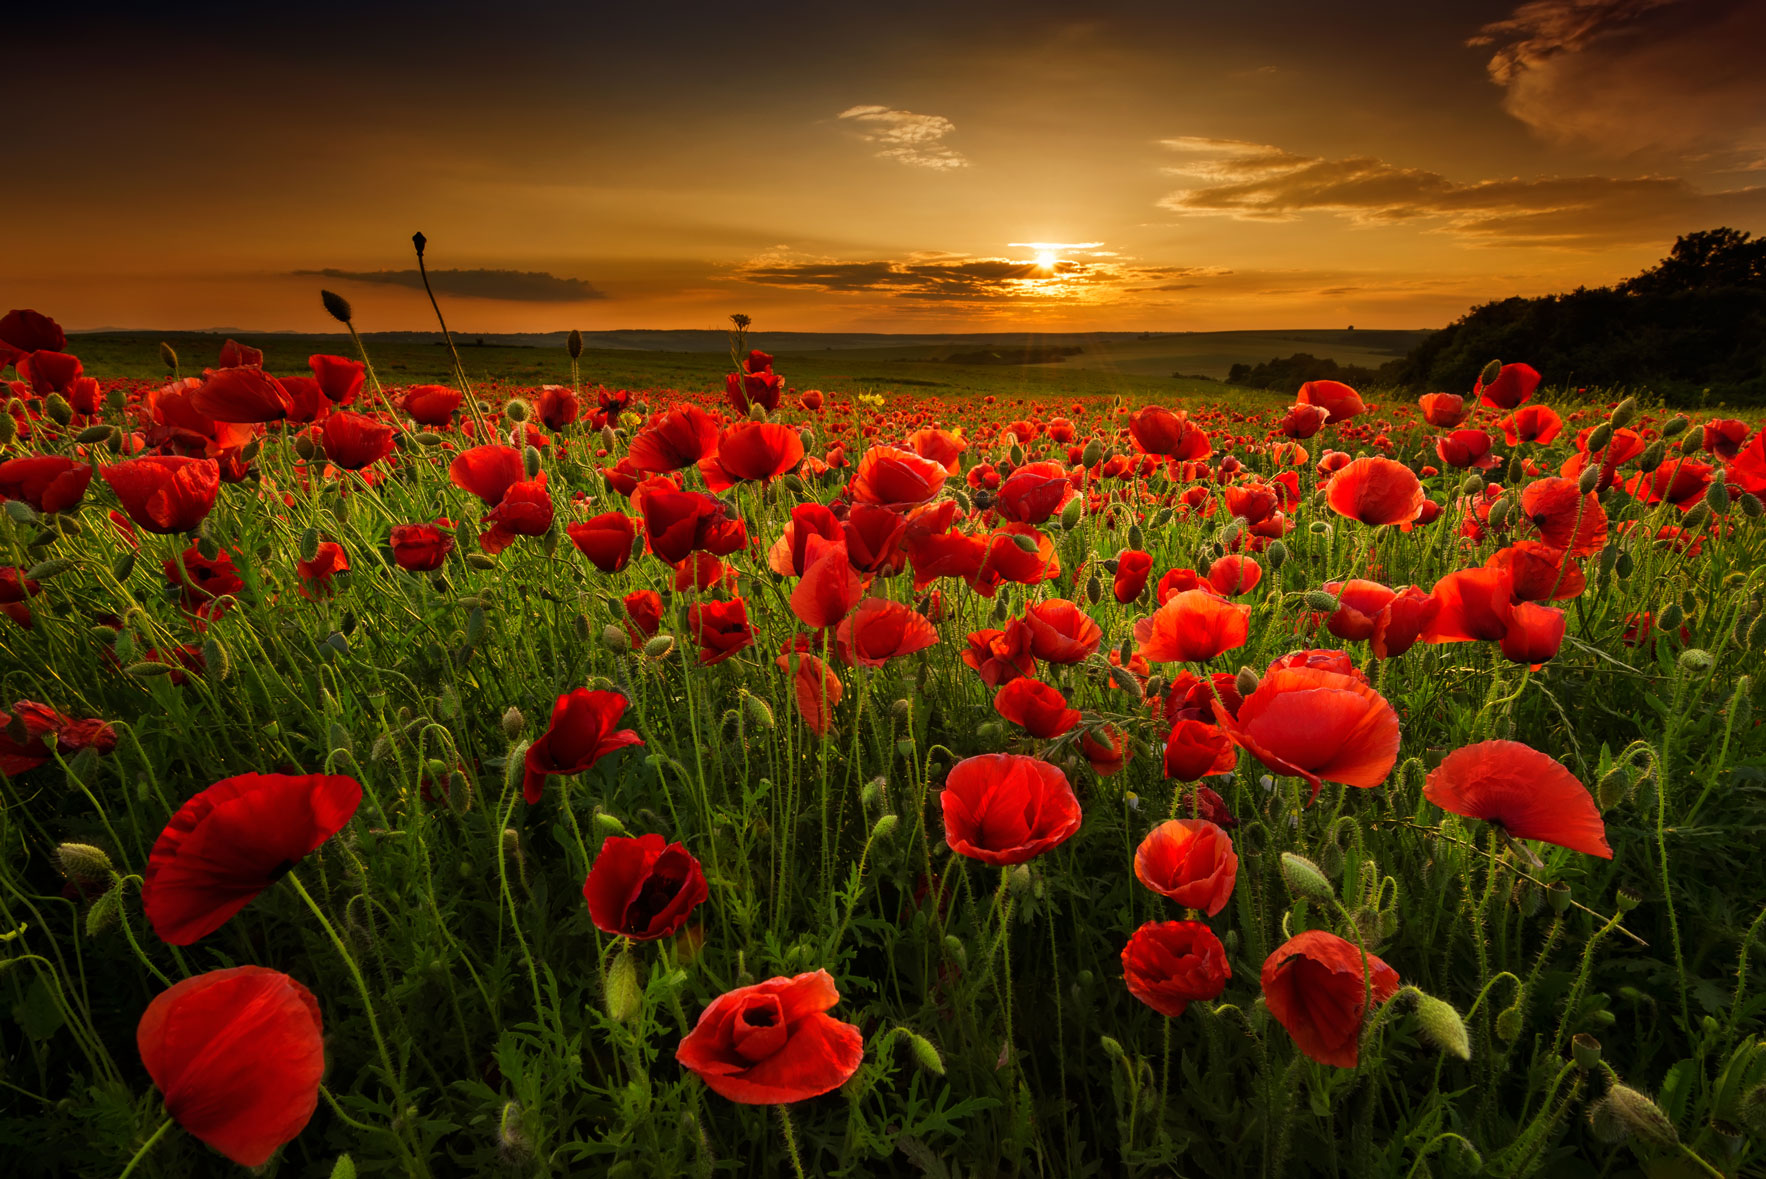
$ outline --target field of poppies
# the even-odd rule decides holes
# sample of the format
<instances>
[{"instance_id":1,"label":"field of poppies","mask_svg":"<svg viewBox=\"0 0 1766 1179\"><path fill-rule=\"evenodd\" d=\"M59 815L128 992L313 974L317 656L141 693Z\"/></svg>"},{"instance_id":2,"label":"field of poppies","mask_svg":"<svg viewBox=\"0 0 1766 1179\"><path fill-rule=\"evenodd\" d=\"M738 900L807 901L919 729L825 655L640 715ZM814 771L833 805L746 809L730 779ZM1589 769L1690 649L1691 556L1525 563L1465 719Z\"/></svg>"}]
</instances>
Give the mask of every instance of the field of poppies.
<instances>
[{"instance_id":1,"label":"field of poppies","mask_svg":"<svg viewBox=\"0 0 1766 1179\"><path fill-rule=\"evenodd\" d=\"M0 319L11 392L0 422L0 1141L17 1176L365 1175L1740 1176L1766 1168L1766 993L1755 985L1766 901L1766 740L1750 711L1766 636L1766 437L1755 420L1557 390L1525 363L1490 363L1475 388L1415 397L1312 381L1280 408L1101 397L924 396L794 388L736 321L723 387L609 389L570 352L570 382L529 389L490 384L384 385L368 350L273 372L247 343L166 361L158 380L94 380L51 317L19 309Z\"/></svg>"}]
</instances>

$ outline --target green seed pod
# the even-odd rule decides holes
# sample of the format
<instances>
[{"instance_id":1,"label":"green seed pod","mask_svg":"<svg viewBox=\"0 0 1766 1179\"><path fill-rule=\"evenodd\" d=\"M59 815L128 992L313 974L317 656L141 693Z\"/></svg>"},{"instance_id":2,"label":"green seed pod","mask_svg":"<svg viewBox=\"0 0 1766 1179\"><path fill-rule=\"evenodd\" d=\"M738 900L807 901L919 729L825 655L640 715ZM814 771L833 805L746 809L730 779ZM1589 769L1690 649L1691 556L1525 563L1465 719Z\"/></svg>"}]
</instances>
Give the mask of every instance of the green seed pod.
<instances>
[{"instance_id":1,"label":"green seed pod","mask_svg":"<svg viewBox=\"0 0 1766 1179\"><path fill-rule=\"evenodd\" d=\"M25 576L28 580L43 581L56 577L77 567L74 561L63 558L51 558L38 563L27 570Z\"/></svg>"},{"instance_id":2,"label":"green seed pod","mask_svg":"<svg viewBox=\"0 0 1766 1179\"><path fill-rule=\"evenodd\" d=\"M1683 414L1676 414L1663 425L1661 432L1662 438L1674 438L1687 430L1690 424L1689 419Z\"/></svg>"},{"instance_id":3,"label":"green seed pod","mask_svg":"<svg viewBox=\"0 0 1766 1179\"><path fill-rule=\"evenodd\" d=\"M518 423L527 421L532 415L532 409L526 401L519 398L514 398L507 402L504 408L504 415L510 420Z\"/></svg>"},{"instance_id":4,"label":"green seed pod","mask_svg":"<svg viewBox=\"0 0 1766 1179\"><path fill-rule=\"evenodd\" d=\"M1265 553L1266 561L1272 571L1280 569L1286 561L1288 554L1287 546L1280 540L1275 540L1270 543Z\"/></svg>"},{"instance_id":5,"label":"green seed pod","mask_svg":"<svg viewBox=\"0 0 1766 1179\"><path fill-rule=\"evenodd\" d=\"M1613 409L1608 419L1615 429L1627 426L1634 420L1637 410L1637 402L1635 397L1626 397Z\"/></svg>"},{"instance_id":6,"label":"green seed pod","mask_svg":"<svg viewBox=\"0 0 1766 1179\"><path fill-rule=\"evenodd\" d=\"M1256 691L1260 681L1256 672L1249 667L1243 666L1237 672L1235 686L1241 697L1248 697Z\"/></svg>"},{"instance_id":7,"label":"green seed pod","mask_svg":"<svg viewBox=\"0 0 1766 1179\"><path fill-rule=\"evenodd\" d=\"M52 393L44 400L43 407L44 414L59 425L68 425L73 417L73 409L67 399L58 393Z\"/></svg>"},{"instance_id":8,"label":"green seed pod","mask_svg":"<svg viewBox=\"0 0 1766 1179\"><path fill-rule=\"evenodd\" d=\"M1443 1052L1468 1061L1471 1057L1471 1045L1462 1018L1453 1006L1440 999L1418 991L1417 1007L1419 1025L1425 1036Z\"/></svg>"},{"instance_id":9,"label":"green seed pod","mask_svg":"<svg viewBox=\"0 0 1766 1179\"><path fill-rule=\"evenodd\" d=\"M675 645L675 640L673 636L665 633L654 636L645 643L643 650L646 657L654 659L666 658L673 650Z\"/></svg>"},{"instance_id":10,"label":"green seed pod","mask_svg":"<svg viewBox=\"0 0 1766 1179\"><path fill-rule=\"evenodd\" d=\"M1326 904L1335 899L1335 890L1315 861L1291 852L1283 852L1280 858L1280 873L1291 893L1298 897Z\"/></svg>"},{"instance_id":11,"label":"green seed pod","mask_svg":"<svg viewBox=\"0 0 1766 1179\"><path fill-rule=\"evenodd\" d=\"M4 504L4 510L9 518L17 523L24 524L36 523L38 517L37 513L28 504L21 500L7 500ZM0 420L10 420L9 417L0 416Z\"/></svg>"},{"instance_id":12,"label":"green seed pod","mask_svg":"<svg viewBox=\"0 0 1766 1179\"><path fill-rule=\"evenodd\" d=\"M774 714L769 702L744 690L740 692L740 703L744 710L750 723L763 732L772 730L777 726Z\"/></svg>"},{"instance_id":13,"label":"green seed pod","mask_svg":"<svg viewBox=\"0 0 1766 1179\"><path fill-rule=\"evenodd\" d=\"M615 654L624 654L630 651L632 645L630 636L623 626L609 624L602 629L600 638L602 647Z\"/></svg>"},{"instance_id":14,"label":"green seed pod","mask_svg":"<svg viewBox=\"0 0 1766 1179\"><path fill-rule=\"evenodd\" d=\"M1128 532L1128 547L1133 550L1144 551L1145 547L1145 539L1140 527L1138 523L1131 525Z\"/></svg>"},{"instance_id":15,"label":"green seed pod","mask_svg":"<svg viewBox=\"0 0 1766 1179\"><path fill-rule=\"evenodd\" d=\"M1620 912L1628 912L1636 908L1643 899L1641 894L1628 886L1622 886L1615 893L1615 904Z\"/></svg>"},{"instance_id":16,"label":"green seed pod","mask_svg":"<svg viewBox=\"0 0 1766 1179\"><path fill-rule=\"evenodd\" d=\"M891 838L899 823L899 817L893 813L880 816L873 826L870 838L874 841L887 841Z\"/></svg>"}]
</instances>

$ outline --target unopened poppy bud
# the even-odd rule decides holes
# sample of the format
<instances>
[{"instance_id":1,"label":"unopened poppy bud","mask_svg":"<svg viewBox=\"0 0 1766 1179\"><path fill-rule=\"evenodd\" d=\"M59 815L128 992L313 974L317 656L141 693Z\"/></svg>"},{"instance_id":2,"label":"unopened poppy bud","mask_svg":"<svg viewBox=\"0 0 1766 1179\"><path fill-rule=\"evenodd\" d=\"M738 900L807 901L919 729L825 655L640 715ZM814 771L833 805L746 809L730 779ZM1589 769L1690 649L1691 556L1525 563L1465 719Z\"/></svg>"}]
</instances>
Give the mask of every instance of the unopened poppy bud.
<instances>
[{"instance_id":1,"label":"unopened poppy bud","mask_svg":"<svg viewBox=\"0 0 1766 1179\"><path fill-rule=\"evenodd\" d=\"M946 957L953 962L961 969L967 969L967 958L966 949L961 940L955 935L946 935L943 944Z\"/></svg>"},{"instance_id":2,"label":"unopened poppy bud","mask_svg":"<svg viewBox=\"0 0 1766 1179\"><path fill-rule=\"evenodd\" d=\"M894 814L886 814L879 817L872 829L870 839L874 841L888 841L899 824L899 817Z\"/></svg>"},{"instance_id":3,"label":"unopened poppy bud","mask_svg":"<svg viewBox=\"0 0 1766 1179\"><path fill-rule=\"evenodd\" d=\"M608 969L605 986L605 992L608 1014L618 1022L627 1022L641 1010L643 1003L643 990L638 981L636 960L629 947L618 954Z\"/></svg>"},{"instance_id":4,"label":"unopened poppy bud","mask_svg":"<svg viewBox=\"0 0 1766 1179\"><path fill-rule=\"evenodd\" d=\"M1095 605L1100 601L1102 594L1101 581L1094 570L1088 577L1085 589L1085 594L1088 604Z\"/></svg>"},{"instance_id":5,"label":"unopened poppy bud","mask_svg":"<svg viewBox=\"0 0 1766 1179\"><path fill-rule=\"evenodd\" d=\"M1500 1012L1495 1021L1495 1030L1499 1038L1508 1043L1514 1042L1523 1030L1523 1014L1519 1006L1511 1006Z\"/></svg>"},{"instance_id":6,"label":"unopened poppy bud","mask_svg":"<svg viewBox=\"0 0 1766 1179\"><path fill-rule=\"evenodd\" d=\"M1039 547L1035 538L1026 535L1014 533L1012 537L1013 542L1024 552L1033 554L1037 552Z\"/></svg>"},{"instance_id":7,"label":"unopened poppy bud","mask_svg":"<svg viewBox=\"0 0 1766 1179\"><path fill-rule=\"evenodd\" d=\"M1235 680L1235 687L1241 697L1249 697L1257 690L1260 680L1256 672L1249 667L1243 666L1238 670Z\"/></svg>"},{"instance_id":8,"label":"unopened poppy bud","mask_svg":"<svg viewBox=\"0 0 1766 1179\"><path fill-rule=\"evenodd\" d=\"M938 1076L945 1075L945 1067L937 1049L930 1041L919 1035L910 1031L906 1031L906 1038L916 1062L926 1071Z\"/></svg>"},{"instance_id":9,"label":"unopened poppy bud","mask_svg":"<svg viewBox=\"0 0 1766 1179\"><path fill-rule=\"evenodd\" d=\"M8 443L17 435L17 423L10 412L0 410L0 444ZM17 501L8 501L8 506L12 503Z\"/></svg>"},{"instance_id":10,"label":"unopened poppy bud","mask_svg":"<svg viewBox=\"0 0 1766 1179\"><path fill-rule=\"evenodd\" d=\"M314 439L306 435L299 435L294 442L294 449L297 456L305 461L311 461L320 453L320 449Z\"/></svg>"},{"instance_id":11,"label":"unopened poppy bud","mask_svg":"<svg viewBox=\"0 0 1766 1179\"><path fill-rule=\"evenodd\" d=\"M1685 512L1681 521L1683 530L1690 533L1702 530L1710 521L1712 514L1712 510L1708 503L1702 501Z\"/></svg>"},{"instance_id":12,"label":"unopened poppy bud","mask_svg":"<svg viewBox=\"0 0 1766 1179\"><path fill-rule=\"evenodd\" d=\"M467 554L464 559L469 566L478 570L489 570L497 567L497 563L494 558L482 552L473 552ZM578 637L586 638L586 634Z\"/></svg>"},{"instance_id":13,"label":"unopened poppy bud","mask_svg":"<svg viewBox=\"0 0 1766 1179\"><path fill-rule=\"evenodd\" d=\"M1471 1056L1471 1045L1462 1018L1452 1005L1438 998L1416 990L1417 1013L1419 1025L1425 1036L1443 1052L1468 1061Z\"/></svg>"},{"instance_id":14,"label":"unopened poppy bud","mask_svg":"<svg viewBox=\"0 0 1766 1179\"><path fill-rule=\"evenodd\" d=\"M511 705L501 717L501 729L505 737L512 740L520 735L526 727L526 721L524 715L518 707Z\"/></svg>"},{"instance_id":15,"label":"unopened poppy bud","mask_svg":"<svg viewBox=\"0 0 1766 1179\"><path fill-rule=\"evenodd\" d=\"M508 401L504 408L504 414L510 420L516 422L526 422L531 416L531 408L525 400L515 398Z\"/></svg>"},{"instance_id":16,"label":"unopened poppy bud","mask_svg":"<svg viewBox=\"0 0 1766 1179\"><path fill-rule=\"evenodd\" d=\"M645 656L654 659L664 658L671 653L675 645L675 638L669 634L658 634L647 641L643 649Z\"/></svg>"},{"instance_id":17,"label":"unopened poppy bud","mask_svg":"<svg viewBox=\"0 0 1766 1179\"><path fill-rule=\"evenodd\" d=\"M86 427L75 436L75 442L84 445L90 445L106 441L110 438L115 428L107 424L100 423Z\"/></svg>"},{"instance_id":18,"label":"unopened poppy bud","mask_svg":"<svg viewBox=\"0 0 1766 1179\"><path fill-rule=\"evenodd\" d=\"M343 297L331 291L322 289L320 293L322 305L328 314L341 323L347 324L351 322L352 316L352 309L350 303ZM162 349L170 351L166 345L162 345Z\"/></svg>"},{"instance_id":19,"label":"unopened poppy bud","mask_svg":"<svg viewBox=\"0 0 1766 1179\"><path fill-rule=\"evenodd\" d=\"M905 723L911 719L913 712L913 702L904 698L899 698L891 703L890 710L892 716L896 721Z\"/></svg>"},{"instance_id":20,"label":"unopened poppy bud","mask_svg":"<svg viewBox=\"0 0 1766 1179\"><path fill-rule=\"evenodd\" d=\"M1607 422L1602 422L1592 429L1587 439L1587 451L1592 452L1604 451L1611 441L1613 433L1613 426Z\"/></svg>"},{"instance_id":21,"label":"unopened poppy bud","mask_svg":"<svg viewBox=\"0 0 1766 1179\"><path fill-rule=\"evenodd\" d=\"M1513 503L1509 496L1504 495L1491 504L1488 513L1488 522L1491 527L1500 529L1507 526L1512 509Z\"/></svg>"},{"instance_id":22,"label":"unopened poppy bud","mask_svg":"<svg viewBox=\"0 0 1766 1179\"><path fill-rule=\"evenodd\" d=\"M1630 774L1626 766L1621 764L1615 766L1599 779L1595 793L1598 806L1603 811L1609 810L1619 805L1629 793L1632 785Z\"/></svg>"},{"instance_id":23,"label":"unopened poppy bud","mask_svg":"<svg viewBox=\"0 0 1766 1179\"><path fill-rule=\"evenodd\" d=\"M1677 659L1677 663L1682 672L1689 674L1696 674L1707 670L1714 664L1714 658L1710 652L1700 648L1688 648L1680 653Z\"/></svg>"},{"instance_id":24,"label":"unopened poppy bud","mask_svg":"<svg viewBox=\"0 0 1766 1179\"><path fill-rule=\"evenodd\" d=\"M1081 460L1083 465L1088 468L1098 465L1103 459L1103 445L1100 439L1092 438L1086 444L1082 452Z\"/></svg>"},{"instance_id":25,"label":"unopened poppy bud","mask_svg":"<svg viewBox=\"0 0 1766 1179\"><path fill-rule=\"evenodd\" d=\"M1757 519L1766 513L1766 506L1760 499L1750 492L1744 491L1734 497L1743 514L1749 518Z\"/></svg>"},{"instance_id":26,"label":"unopened poppy bud","mask_svg":"<svg viewBox=\"0 0 1766 1179\"><path fill-rule=\"evenodd\" d=\"M30 567L25 574L26 580L42 581L52 579L77 567L75 562L65 558L50 558Z\"/></svg>"},{"instance_id":27,"label":"unopened poppy bud","mask_svg":"<svg viewBox=\"0 0 1766 1179\"><path fill-rule=\"evenodd\" d=\"M1285 543L1279 540L1271 542L1265 553L1267 563L1272 570L1279 569L1286 561L1288 553Z\"/></svg>"},{"instance_id":28,"label":"unopened poppy bud","mask_svg":"<svg viewBox=\"0 0 1766 1179\"><path fill-rule=\"evenodd\" d=\"M1323 903L1328 903L1336 898L1334 889L1322 870L1314 861L1292 852L1283 852L1280 858L1280 872L1289 890L1298 897Z\"/></svg>"},{"instance_id":29,"label":"unopened poppy bud","mask_svg":"<svg viewBox=\"0 0 1766 1179\"><path fill-rule=\"evenodd\" d=\"M975 506L973 499L962 489L954 489L951 496L966 515L974 512Z\"/></svg>"},{"instance_id":30,"label":"unopened poppy bud","mask_svg":"<svg viewBox=\"0 0 1766 1179\"><path fill-rule=\"evenodd\" d=\"M1608 419L1614 428L1621 428L1630 424L1634 420L1637 410L1636 397L1626 397L1611 412Z\"/></svg>"},{"instance_id":31,"label":"unopened poppy bud","mask_svg":"<svg viewBox=\"0 0 1766 1179\"><path fill-rule=\"evenodd\" d=\"M1620 550L1614 562L1614 573L1621 579L1628 578L1634 567L1634 562L1629 552Z\"/></svg>"},{"instance_id":32,"label":"unopened poppy bud","mask_svg":"<svg viewBox=\"0 0 1766 1179\"><path fill-rule=\"evenodd\" d=\"M524 1127L522 1109L518 1102L511 1100L503 1105L499 1118L497 1138L499 1152L507 1162L514 1164L526 1161L532 1155L533 1147Z\"/></svg>"},{"instance_id":33,"label":"unopened poppy bud","mask_svg":"<svg viewBox=\"0 0 1766 1179\"><path fill-rule=\"evenodd\" d=\"M1077 496L1062 509L1060 518L1061 524L1064 529L1070 530L1076 527L1083 517L1083 501Z\"/></svg>"},{"instance_id":34,"label":"unopened poppy bud","mask_svg":"<svg viewBox=\"0 0 1766 1179\"><path fill-rule=\"evenodd\" d=\"M1022 897L1030 892L1033 881L1033 874L1028 864L1018 864L1006 869L1006 881L1008 889L1012 895Z\"/></svg>"},{"instance_id":35,"label":"unopened poppy bud","mask_svg":"<svg viewBox=\"0 0 1766 1179\"><path fill-rule=\"evenodd\" d=\"M1500 374L1503 366L1499 359L1493 359L1487 363L1481 371L1478 380L1478 386L1481 388L1490 384L1496 380Z\"/></svg>"},{"instance_id":36,"label":"unopened poppy bud","mask_svg":"<svg viewBox=\"0 0 1766 1179\"><path fill-rule=\"evenodd\" d=\"M1334 612L1338 607L1339 603L1336 595L1326 590L1318 589L1305 592L1304 599L1308 607L1314 611L1327 612Z\"/></svg>"},{"instance_id":37,"label":"unopened poppy bud","mask_svg":"<svg viewBox=\"0 0 1766 1179\"><path fill-rule=\"evenodd\" d=\"M1662 425L1661 436L1667 438L1675 437L1686 431L1690 423L1688 418L1683 414L1677 414Z\"/></svg>"},{"instance_id":38,"label":"unopened poppy bud","mask_svg":"<svg viewBox=\"0 0 1766 1179\"><path fill-rule=\"evenodd\" d=\"M233 662L227 648L218 637L211 634L205 638L202 649L205 666L204 677L212 683L223 683L231 677L233 670Z\"/></svg>"},{"instance_id":39,"label":"unopened poppy bud","mask_svg":"<svg viewBox=\"0 0 1766 1179\"><path fill-rule=\"evenodd\" d=\"M622 654L628 652L631 648L631 640L626 630L621 626L610 624L601 629L601 645L609 651L616 654Z\"/></svg>"},{"instance_id":40,"label":"unopened poppy bud","mask_svg":"<svg viewBox=\"0 0 1766 1179\"><path fill-rule=\"evenodd\" d=\"M501 844L504 860L515 862L522 882L526 883L526 868L523 849L519 831L513 828L506 828L502 835Z\"/></svg>"},{"instance_id":41,"label":"unopened poppy bud","mask_svg":"<svg viewBox=\"0 0 1766 1179\"><path fill-rule=\"evenodd\" d=\"M1645 472L1651 472L1661 465L1665 454L1665 444L1660 438L1646 446L1638 461L1639 468Z\"/></svg>"},{"instance_id":42,"label":"unopened poppy bud","mask_svg":"<svg viewBox=\"0 0 1766 1179\"><path fill-rule=\"evenodd\" d=\"M66 425L72 420L73 412L71 404L59 393L52 393L44 400L44 413L59 425Z\"/></svg>"},{"instance_id":43,"label":"unopened poppy bud","mask_svg":"<svg viewBox=\"0 0 1766 1179\"><path fill-rule=\"evenodd\" d=\"M85 931L88 936L95 936L103 932L116 922L122 911L122 885L118 883L109 889L93 903L87 913L85 921Z\"/></svg>"},{"instance_id":44,"label":"unopened poppy bud","mask_svg":"<svg viewBox=\"0 0 1766 1179\"><path fill-rule=\"evenodd\" d=\"M1636 908L1642 902L1643 896L1637 891L1627 886L1622 886L1616 891L1615 903L1620 912L1628 912Z\"/></svg>"},{"instance_id":45,"label":"unopened poppy bud","mask_svg":"<svg viewBox=\"0 0 1766 1179\"><path fill-rule=\"evenodd\" d=\"M776 723L772 708L765 700L744 690L740 694L740 701L750 723L763 731L771 731Z\"/></svg>"},{"instance_id":46,"label":"unopened poppy bud","mask_svg":"<svg viewBox=\"0 0 1766 1179\"><path fill-rule=\"evenodd\" d=\"M767 420L767 412L765 407L758 402L754 402L749 405L747 416L749 420L755 422L761 422Z\"/></svg>"},{"instance_id":47,"label":"unopened poppy bud","mask_svg":"<svg viewBox=\"0 0 1766 1179\"><path fill-rule=\"evenodd\" d=\"M1101 1035L1099 1044L1113 1061L1126 1064L1129 1060L1121 1044L1113 1038L1107 1035Z\"/></svg>"},{"instance_id":48,"label":"unopened poppy bud","mask_svg":"<svg viewBox=\"0 0 1766 1179\"><path fill-rule=\"evenodd\" d=\"M1523 478L1525 471L1524 465L1520 456L1516 454L1511 457L1505 472L1505 478L1508 483L1517 483Z\"/></svg>"},{"instance_id":49,"label":"unopened poppy bud","mask_svg":"<svg viewBox=\"0 0 1766 1179\"><path fill-rule=\"evenodd\" d=\"M1597 1137L1609 1142L1618 1142L1633 1138L1646 1143L1663 1147L1674 1146L1679 1140L1674 1124L1654 1101L1641 1092L1623 1084L1615 1083L1590 1112L1590 1124Z\"/></svg>"},{"instance_id":50,"label":"unopened poppy bud","mask_svg":"<svg viewBox=\"0 0 1766 1179\"><path fill-rule=\"evenodd\" d=\"M537 448L529 446L524 449L524 464L526 473L529 479L537 477L541 469L541 455Z\"/></svg>"},{"instance_id":51,"label":"unopened poppy bud","mask_svg":"<svg viewBox=\"0 0 1766 1179\"><path fill-rule=\"evenodd\" d=\"M1660 628L1671 631L1679 627L1685 619L1684 611L1678 602L1669 602L1657 613L1656 622Z\"/></svg>"},{"instance_id":52,"label":"unopened poppy bud","mask_svg":"<svg viewBox=\"0 0 1766 1179\"><path fill-rule=\"evenodd\" d=\"M571 359L575 360L580 358L583 350L583 338L580 330L572 329L567 338L567 350Z\"/></svg>"},{"instance_id":53,"label":"unopened poppy bud","mask_svg":"<svg viewBox=\"0 0 1766 1179\"><path fill-rule=\"evenodd\" d=\"M1726 511L1731 501L1730 492L1726 484L1720 481L1714 480L1707 488L1703 504L1708 507L1711 512L1722 513Z\"/></svg>"},{"instance_id":54,"label":"unopened poppy bud","mask_svg":"<svg viewBox=\"0 0 1766 1179\"><path fill-rule=\"evenodd\" d=\"M601 430L601 438L602 446L610 452L615 448L617 441L617 437L614 430L611 426L604 425Z\"/></svg>"},{"instance_id":55,"label":"unopened poppy bud","mask_svg":"<svg viewBox=\"0 0 1766 1179\"><path fill-rule=\"evenodd\" d=\"M885 802L885 796L887 781L884 777L877 777L867 782L861 789L860 796L861 806L867 810L880 806Z\"/></svg>"},{"instance_id":56,"label":"unopened poppy bud","mask_svg":"<svg viewBox=\"0 0 1766 1179\"><path fill-rule=\"evenodd\" d=\"M110 876L115 870L107 853L99 847L85 843L67 842L59 845L56 850L58 864L63 875L72 880L101 880Z\"/></svg>"},{"instance_id":57,"label":"unopened poppy bud","mask_svg":"<svg viewBox=\"0 0 1766 1179\"><path fill-rule=\"evenodd\" d=\"M1578 489L1581 494L1586 495L1592 493L1598 485L1600 480L1600 469L1591 466L1584 469L1578 477Z\"/></svg>"},{"instance_id":58,"label":"unopened poppy bud","mask_svg":"<svg viewBox=\"0 0 1766 1179\"><path fill-rule=\"evenodd\" d=\"M1139 523L1130 525L1128 533L1128 548L1138 551L1144 550L1145 541Z\"/></svg>"}]
</instances>

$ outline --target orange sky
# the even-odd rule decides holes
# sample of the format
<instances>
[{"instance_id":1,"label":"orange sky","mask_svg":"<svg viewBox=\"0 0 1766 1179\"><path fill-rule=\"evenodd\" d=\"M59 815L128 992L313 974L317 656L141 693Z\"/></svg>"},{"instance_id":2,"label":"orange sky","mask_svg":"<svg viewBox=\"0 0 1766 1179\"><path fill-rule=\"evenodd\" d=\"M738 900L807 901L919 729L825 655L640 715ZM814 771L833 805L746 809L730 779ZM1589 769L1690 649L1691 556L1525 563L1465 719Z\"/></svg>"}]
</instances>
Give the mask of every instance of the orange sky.
<instances>
[{"instance_id":1,"label":"orange sky","mask_svg":"<svg viewBox=\"0 0 1766 1179\"><path fill-rule=\"evenodd\" d=\"M7 300L47 311L70 327L327 329L317 289L344 292L367 331L429 327L428 302L410 282L412 230L424 230L452 326L466 332L721 326L739 309L767 330L934 331L1436 326L1491 298L1607 283L1654 262L1680 233L1725 224L1766 231L1766 79L1754 56L1766 39L1766 5L1740 0L1533 0L1529 3L1172 5L900 4L865 11L821 5L659 6L656 14L524 1L498 6L323 3L268 17L217 4L171 5L149 20L125 3L104 6L60 52L10 61L14 166L0 201L10 231L0 261Z\"/></svg>"}]
</instances>

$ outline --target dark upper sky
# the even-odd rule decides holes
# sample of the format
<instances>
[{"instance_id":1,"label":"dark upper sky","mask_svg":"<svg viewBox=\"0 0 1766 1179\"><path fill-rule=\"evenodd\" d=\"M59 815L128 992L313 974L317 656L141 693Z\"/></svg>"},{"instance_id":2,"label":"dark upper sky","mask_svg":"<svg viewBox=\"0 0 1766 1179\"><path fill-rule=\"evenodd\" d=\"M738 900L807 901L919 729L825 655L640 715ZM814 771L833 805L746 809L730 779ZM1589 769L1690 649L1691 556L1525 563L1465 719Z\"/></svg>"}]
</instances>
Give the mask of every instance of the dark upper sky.
<instances>
[{"instance_id":1,"label":"dark upper sky","mask_svg":"<svg viewBox=\"0 0 1766 1179\"><path fill-rule=\"evenodd\" d=\"M429 308L413 281L409 234L421 227L456 321L467 331L718 325L735 309L774 329L1203 328L1436 325L1489 298L1612 281L1659 258L1678 233L1724 224L1766 231L1766 4L1758 0L1532 0L1526 3L944 3L876 5L299 4L266 13L221 4L95 5L10 19L4 93L15 152L0 204L14 230L0 254L7 295L79 326L323 328L318 286L349 294L365 328L424 327Z\"/></svg>"}]
</instances>

